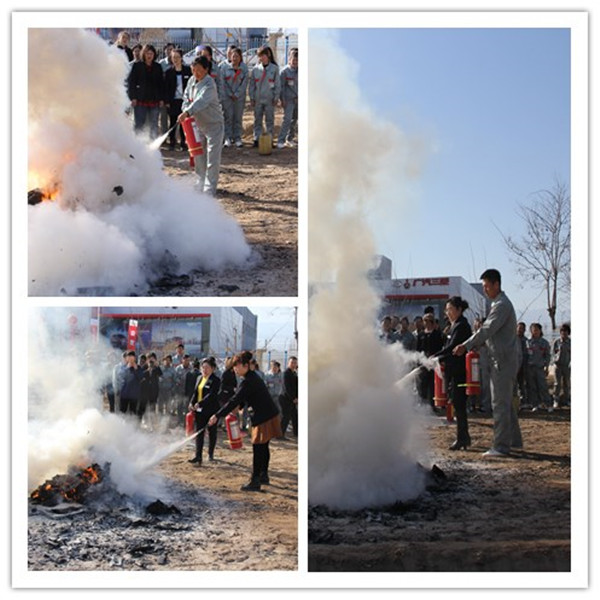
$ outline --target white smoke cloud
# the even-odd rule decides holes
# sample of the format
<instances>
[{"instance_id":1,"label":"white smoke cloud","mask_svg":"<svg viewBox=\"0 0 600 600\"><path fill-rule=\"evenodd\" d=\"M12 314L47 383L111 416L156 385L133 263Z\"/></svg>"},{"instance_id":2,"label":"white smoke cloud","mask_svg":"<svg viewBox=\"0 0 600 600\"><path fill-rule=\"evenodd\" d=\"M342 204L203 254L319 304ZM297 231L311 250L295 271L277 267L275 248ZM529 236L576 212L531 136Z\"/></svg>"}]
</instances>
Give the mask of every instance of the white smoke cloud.
<instances>
[{"instance_id":1,"label":"white smoke cloud","mask_svg":"<svg viewBox=\"0 0 600 600\"><path fill-rule=\"evenodd\" d=\"M194 268L220 269L227 265L244 266L251 253L240 227L214 199L194 190L192 176L176 181L163 172L160 152L149 147L148 140L134 134L131 118L124 113L129 104L124 85L128 67L122 51L109 46L94 33L78 29L29 29L29 143L28 189L58 190L56 200L29 207L29 291L31 295L75 294L78 287L97 286L113 287L115 295L143 292L149 278L161 273L160 262L167 250L178 258L177 273L187 272Z\"/></svg>"},{"instance_id":2,"label":"white smoke cloud","mask_svg":"<svg viewBox=\"0 0 600 600\"><path fill-rule=\"evenodd\" d=\"M150 467L177 448L158 444L156 436L140 429L137 418L116 413L112 414L103 409L100 389L108 372L103 367L105 358L110 350L105 341L95 341L86 331L86 321L90 309L34 308L29 311L28 402L28 486L30 491L57 474L67 473L70 467L87 467L95 462L101 465L110 462L110 477L119 492L141 499L167 498L168 494L164 479ZM67 321L72 313L79 313L79 323L76 336ZM120 357L116 353L115 364Z\"/></svg>"},{"instance_id":3,"label":"white smoke cloud","mask_svg":"<svg viewBox=\"0 0 600 600\"><path fill-rule=\"evenodd\" d=\"M365 215L388 195L380 181L401 180L403 168L413 168L402 159L410 154L407 140L394 124L382 120L370 109L360 91L357 65L337 43L333 33L312 30L310 34L309 61L309 244L310 248L309 277L312 282L334 281L333 285L318 290L311 300L309 322L309 499L311 503L349 509L381 505L416 496L422 490L423 476L415 461L420 444L411 380L397 381L413 367L396 345L385 347L378 342L375 326L380 300L369 284L366 275L371 267L375 250L374 234L367 225Z\"/></svg>"}]
</instances>

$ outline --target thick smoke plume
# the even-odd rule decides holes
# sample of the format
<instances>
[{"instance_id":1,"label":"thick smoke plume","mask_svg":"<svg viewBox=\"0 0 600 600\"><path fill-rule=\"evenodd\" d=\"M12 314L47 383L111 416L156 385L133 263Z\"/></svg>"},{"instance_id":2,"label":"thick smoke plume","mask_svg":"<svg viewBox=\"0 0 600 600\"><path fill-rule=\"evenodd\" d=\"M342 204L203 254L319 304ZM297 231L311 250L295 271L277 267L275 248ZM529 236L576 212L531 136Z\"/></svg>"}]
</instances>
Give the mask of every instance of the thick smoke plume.
<instances>
[{"instance_id":1,"label":"thick smoke plume","mask_svg":"<svg viewBox=\"0 0 600 600\"><path fill-rule=\"evenodd\" d=\"M108 373L103 367L110 348L102 339L96 341L86 330L84 309L78 309L80 325L75 335L68 323L72 308L33 308L29 312L28 401L28 486L30 491L57 474L67 473L70 467L87 467L95 462L101 465L109 462L111 479L119 492L141 500L164 498L169 495L162 478L151 467L183 444L183 439L175 441L171 446L158 445L155 435L141 430L137 417L107 412L102 405L101 389Z\"/></svg>"},{"instance_id":2,"label":"thick smoke plume","mask_svg":"<svg viewBox=\"0 0 600 600\"><path fill-rule=\"evenodd\" d=\"M417 496L423 487L422 475L416 464L417 432L411 377L398 382L414 365L395 346L382 347L377 337L376 322L380 299L368 282L367 271L374 266L375 241L364 217L388 195L381 182L390 180L390 173L401 174L403 157L409 151L405 138L394 125L381 119L369 109L358 86L358 66L337 44L332 34L313 31L310 38L309 59L309 233L310 256L309 275L314 291L310 305L309 328L309 497L310 503L348 509L382 505ZM320 285L324 281L334 282L330 285ZM392 191L400 194L400 185Z\"/></svg>"},{"instance_id":3,"label":"thick smoke plume","mask_svg":"<svg viewBox=\"0 0 600 600\"><path fill-rule=\"evenodd\" d=\"M134 135L131 117L125 111L129 104L124 85L128 70L124 52L108 45L94 33L77 29L30 29L29 34L29 136L28 190L39 189L53 196L53 200L29 207L29 291L31 295L76 294L78 289L93 286L112 288L115 295L144 292L150 279L166 273L178 274L195 269L216 269L247 264L250 253L241 229L214 199L194 190L192 176L176 181L163 172L160 152L150 148L148 139Z\"/></svg>"}]
</instances>

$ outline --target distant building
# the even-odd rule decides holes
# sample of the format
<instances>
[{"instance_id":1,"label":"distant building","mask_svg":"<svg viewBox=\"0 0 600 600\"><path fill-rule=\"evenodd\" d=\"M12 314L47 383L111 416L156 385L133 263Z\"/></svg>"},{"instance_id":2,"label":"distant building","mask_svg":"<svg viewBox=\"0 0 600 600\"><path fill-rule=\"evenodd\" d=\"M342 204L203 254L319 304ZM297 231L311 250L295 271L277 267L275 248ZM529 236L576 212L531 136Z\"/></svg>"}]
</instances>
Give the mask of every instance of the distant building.
<instances>
[{"instance_id":1,"label":"distant building","mask_svg":"<svg viewBox=\"0 0 600 600\"><path fill-rule=\"evenodd\" d=\"M138 321L138 330L136 350L140 352L155 351L160 357L175 352L176 345L183 343L187 353L198 358L210 355L221 358L246 349L255 351L257 344L257 317L246 307L215 307L209 308L167 307L103 307L95 310L97 315L99 334L107 338L113 347L121 349L126 348L128 329L130 320Z\"/></svg>"},{"instance_id":2,"label":"distant building","mask_svg":"<svg viewBox=\"0 0 600 600\"><path fill-rule=\"evenodd\" d=\"M460 276L449 276L392 278L392 262L387 256L377 256L377 266L370 271L368 275L374 287L380 294L382 298L382 306L380 312L380 318L387 314L408 317L410 322L418 315L423 316L426 306L433 306L435 316L442 324L445 318L444 311L445 305L448 299L453 296L460 296L469 303L469 308L465 316L472 322L475 317L485 316L489 311L489 302L483 294L481 283L470 283Z\"/></svg>"}]
</instances>

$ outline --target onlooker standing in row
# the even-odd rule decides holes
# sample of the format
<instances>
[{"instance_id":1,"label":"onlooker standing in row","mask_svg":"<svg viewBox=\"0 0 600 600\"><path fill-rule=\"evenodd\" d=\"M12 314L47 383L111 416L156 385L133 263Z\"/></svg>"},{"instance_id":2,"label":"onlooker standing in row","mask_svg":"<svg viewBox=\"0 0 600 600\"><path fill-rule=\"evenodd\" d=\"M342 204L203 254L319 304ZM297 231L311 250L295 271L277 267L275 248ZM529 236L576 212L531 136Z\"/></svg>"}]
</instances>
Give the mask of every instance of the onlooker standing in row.
<instances>
[{"instance_id":1,"label":"onlooker standing in row","mask_svg":"<svg viewBox=\"0 0 600 600\"><path fill-rule=\"evenodd\" d=\"M254 112L253 144L257 148L259 138L263 131L272 136L274 124L274 110L280 96L280 80L279 69L274 60L273 52L267 45L256 50L260 63L252 69L249 82L249 96ZM263 118L266 126L263 129Z\"/></svg>"},{"instance_id":2,"label":"onlooker standing in row","mask_svg":"<svg viewBox=\"0 0 600 600\"><path fill-rule=\"evenodd\" d=\"M410 332L409 327L409 319L405 316L400 319L400 331L397 332L397 341L401 343L404 349L408 351L414 351L416 348L416 340L414 335Z\"/></svg>"},{"instance_id":3,"label":"onlooker standing in row","mask_svg":"<svg viewBox=\"0 0 600 600\"><path fill-rule=\"evenodd\" d=\"M423 352L426 357L431 357L442 349L444 344L441 333L435 326L435 319L433 314L426 314L423 318L424 328L418 335L416 342L416 351ZM421 399L434 409L434 371L423 366L418 373L417 386Z\"/></svg>"},{"instance_id":4,"label":"onlooker standing in row","mask_svg":"<svg viewBox=\"0 0 600 600\"><path fill-rule=\"evenodd\" d=\"M137 363L135 350L127 351L126 358L126 363L122 371L120 379L121 383L119 395L120 399L120 410L122 413L137 414L138 407L140 396L140 384L143 374L143 370Z\"/></svg>"},{"instance_id":5,"label":"onlooker standing in row","mask_svg":"<svg viewBox=\"0 0 600 600\"><path fill-rule=\"evenodd\" d=\"M530 328L531 338L527 341L528 357L529 389L530 401L533 407L532 410L536 411L542 408L547 408L549 412L552 412L553 408L548 388L547 381L548 372L551 356L551 351L549 342L544 338L541 324L537 323L531 323Z\"/></svg>"},{"instance_id":6,"label":"onlooker standing in row","mask_svg":"<svg viewBox=\"0 0 600 600\"><path fill-rule=\"evenodd\" d=\"M282 436L285 437L286 431L290 421L292 424L293 437L297 437L298 433L298 378L297 374L298 362L296 357L293 356L288 359L288 366L284 373L283 382L284 388L282 398L282 415L281 424Z\"/></svg>"},{"instance_id":7,"label":"onlooker standing in row","mask_svg":"<svg viewBox=\"0 0 600 600\"><path fill-rule=\"evenodd\" d=\"M125 31L120 31L117 37L116 43L116 47L122 50L126 55L128 63L134 60L133 51L128 46L130 39L129 33Z\"/></svg>"},{"instance_id":8,"label":"onlooker standing in row","mask_svg":"<svg viewBox=\"0 0 600 600\"><path fill-rule=\"evenodd\" d=\"M563 404L570 406L571 359L571 350L570 325L564 323L560 329L560 338L556 340L553 345L553 357L555 368L555 376L556 382L554 402L556 407L559 407L561 403L561 390L563 395Z\"/></svg>"},{"instance_id":9,"label":"onlooker standing in row","mask_svg":"<svg viewBox=\"0 0 600 600\"><path fill-rule=\"evenodd\" d=\"M290 145L295 145L294 139L297 131L298 109L298 48L292 48L289 53L288 64L282 69L280 74L281 86L280 98L284 113L277 145L278 148L284 148L286 143Z\"/></svg>"},{"instance_id":10,"label":"onlooker standing in row","mask_svg":"<svg viewBox=\"0 0 600 600\"><path fill-rule=\"evenodd\" d=\"M134 127L137 132L145 127L149 127L151 139L158 137L158 126L159 110L164 104L164 79L162 69L156 61L156 49L150 44L146 44L142 51L142 61L133 64L128 77L128 94L134 110Z\"/></svg>"},{"instance_id":11,"label":"onlooker standing in row","mask_svg":"<svg viewBox=\"0 0 600 600\"><path fill-rule=\"evenodd\" d=\"M184 96L184 92L192 75L191 68L183 63L181 49L172 49L171 54L172 67L165 72L165 95L169 117L169 125L172 128L169 135L169 148L174 151L176 138L179 138L180 146L182 150L187 150L187 146L182 128L177 119L182 111L182 105Z\"/></svg>"},{"instance_id":12,"label":"onlooker standing in row","mask_svg":"<svg viewBox=\"0 0 600 600\"><path fill-rule=\"evenodd\" d=\"M271 360L271 370L266 376L265 381L272 397L281 414L282 411L280 398L283 391L283 373L281 372L280 363L275 360Z\"/></svg>"},{"instance_id":13,"label":"onlooker standing in row","mask_svg":"<svg viewBox=\"0 0 600 600\"><path fill-rule=\"evenodd\" d=\"M521 352L521 361L517 375L517 381L518 391L520 398L520 407L529 406L528 381L528 365L529 357L527 344L528 340L525 334L526 330L526 324L523 322L519 322L517 326L517 335Z\"/></svg>"},{"instance_id":14,"label":"onlooker standing in row","mask_svg":"<svg viewBox=\"0 0 600 600\"><path fill-rule=\"evenodd\" d=\"M238 147L242 147L242 122L248 84L248 68L242 61L242 54L240 48L232 47L229 52L231 62L225 60L219 67L220 98L222 103L224 116L225 138L224 145L229 146L234 143Z\"/></svg>"}]
</instances>

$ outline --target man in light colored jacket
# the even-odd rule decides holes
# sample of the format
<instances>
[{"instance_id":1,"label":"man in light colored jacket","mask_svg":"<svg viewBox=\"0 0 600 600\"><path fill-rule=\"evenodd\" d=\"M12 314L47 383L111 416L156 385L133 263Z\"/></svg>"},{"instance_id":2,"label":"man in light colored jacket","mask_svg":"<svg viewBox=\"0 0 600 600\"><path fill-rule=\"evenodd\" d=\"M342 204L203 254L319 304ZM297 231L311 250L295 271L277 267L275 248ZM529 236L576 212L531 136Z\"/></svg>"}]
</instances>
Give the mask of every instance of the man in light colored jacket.
<instances>
[{"instance_id":1,"label":"man in light colored jacket","mask_svg":"<svg viewBox=\"0 0 600 600\"><path fill-rule=\"evenodd\" d=\"M494 423L494 440L492 448L483 455L487 458L508 456L511 448L522 449L523 443L516 410L512 401L514 385L519 365L519 351L516 330L517 321L515 311L511 302L501 289L501 275L496 269L488 269L480 277L483 283L483 292L492 300L491 310L481 328L462 344L458 345L454 350L454 354L460 356L472 349L485 344L489 352L491 384L491 399Z\"/></svg>"}]
</instances>

